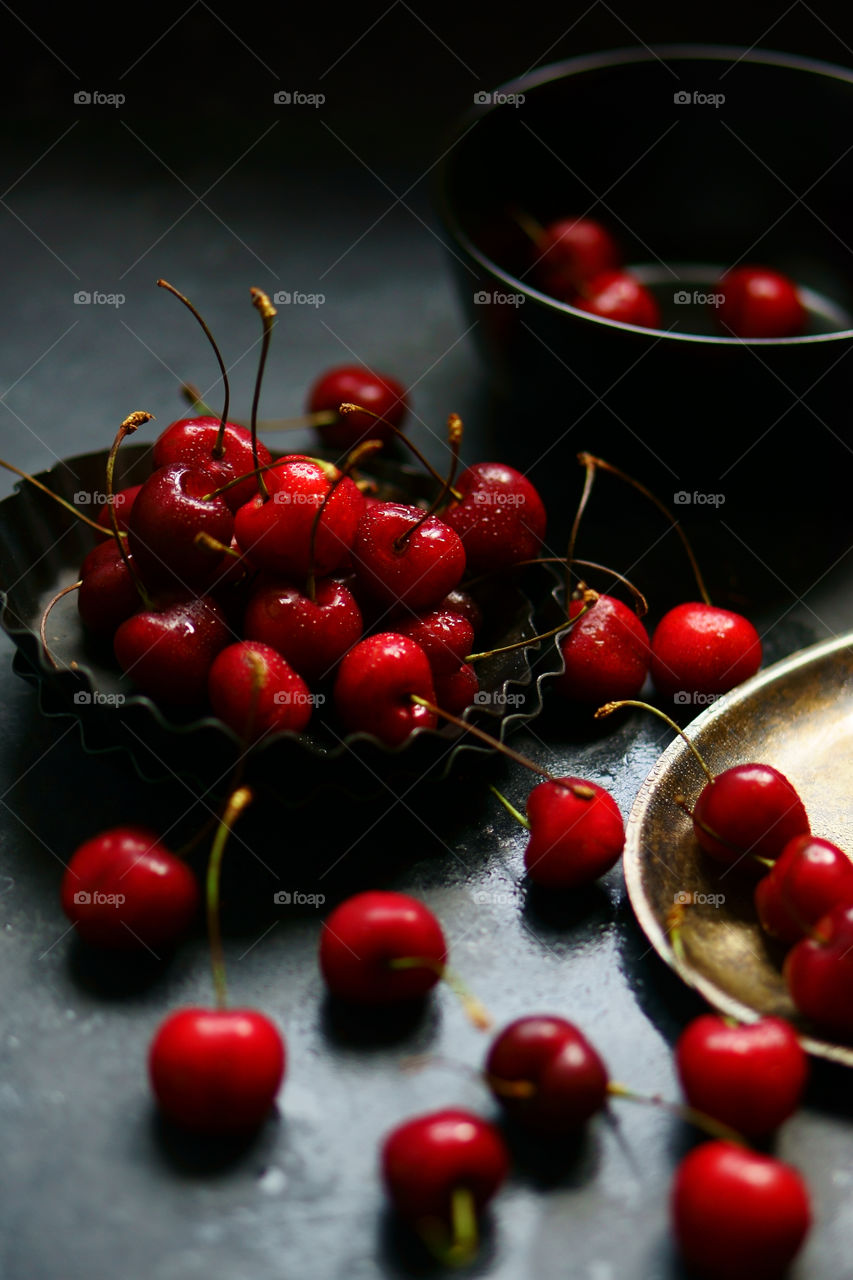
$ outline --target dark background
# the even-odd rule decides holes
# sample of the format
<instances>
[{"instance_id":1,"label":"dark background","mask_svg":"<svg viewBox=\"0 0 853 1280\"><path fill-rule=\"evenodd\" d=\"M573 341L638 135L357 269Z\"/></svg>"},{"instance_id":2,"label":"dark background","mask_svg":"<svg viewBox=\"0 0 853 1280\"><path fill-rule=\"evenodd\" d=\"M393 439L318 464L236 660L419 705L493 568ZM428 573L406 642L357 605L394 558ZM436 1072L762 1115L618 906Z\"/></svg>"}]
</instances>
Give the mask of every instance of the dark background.
<instances>
[{"instance_id":1,"label":"dark background","mask_svg":"<svg viewBox=\"0 0 853 1280\"><path fill-rule=\"evenodd\" d=\"M466 418L468 458L491 453L495 402L449 280L430 185L451 126L475 94L541 63L609 47L695 40L779 49L853 65L853 22L830 5L585 6L407 5L288 9L281 17L198 2L185 10L153 5L113 12L85 5L50 13L3 7L3 144L0 156L0 433L3 456L32 471L106 444L130 409L150 409L162 426L178 414L181 378L213 386L215 368L199 331L153 281L163 275L196 300L219 338L232 372L235 406L248 408L258 336L248 286L325 294L322 307L282 308L263 399L270 413L299 412L309 380L326 366L353 358L388 369L413 388L416 438L440 461L440 426L451 408ZM40 718L34 692L11 674L11 645L5 642L0 733L3 950L0 1105L4 1170L2 1274L11 1279L124 1275L165 1280L429 1275L431 1266L385 1216L375 1174L377 1142L399 1118L443 1104L491 1110L480 1086L449 1066L402 1073L399 1061L424 1051L476 1066L485 1048L447 992L436 997L417 1021L382 1029L341 1021L324 1003L315 964L317 913L270 912L274 889L318 890L321 865L341 859L322 889L329 897L379 882L421 894L445 921L455 964L501 1022L541 1007L573 1017L596 1040L616 1079L675 1097L670 1044L698 1005L661 967L634 924L618 869L595 891L563 910L529 897L520 878L523 837L476 778L420 803L413 794L373 809L254 814L231 859L226 884L232 1000L259 1004L281 1023L292 1055L280 1116L240 1153L188 1146L154 1119L143 1068L148 1041L167 1008L211 998L202 937L155 978L95 965L67 936L56 896L63 863L82 838L121 819L189 830L205 811L182 782L144 786L124 756L85 757L73 726ZM521 1150L511 1184L494 1206L477 1272L491 1276L563 1274L595 1280L656 1280L681 1275L666 1238L666 1190L673 1166L691 1138L671 1117L623 1107L618 1123L600 1122L575 1148L552 1157ZM716 597L746 606L761 625L770 659L851 625L845 551L800 537L812 557L803 584L763 569L714 526L699 529ZM786 1127L776 1149L803 1169L814 1190L819 1224L797 1274L837 1280L852 1226L846 1075L818 1068L807 1108ZM517 743L540 760L611 786L625 814L667 735L638 719L592 739L553 712ZM655 520L623 497L591 518L586 549L619 546L661 609L691 590L673 538L658 539ZM579 486L568 456L553 476L550 538L557 550ZM273 105L279 89L326 95L323 107ZM78 289L125 295L121 307L74 305ZM73 104L79 90L126 94L122 107ZM518 804L529 789L521 770L494 771ZM821 456L803 460L803 489L821 494ZM798 534L794 509L779 537ZM519 434L544 428L519 417Z\"/></svg>"}]
</instances>

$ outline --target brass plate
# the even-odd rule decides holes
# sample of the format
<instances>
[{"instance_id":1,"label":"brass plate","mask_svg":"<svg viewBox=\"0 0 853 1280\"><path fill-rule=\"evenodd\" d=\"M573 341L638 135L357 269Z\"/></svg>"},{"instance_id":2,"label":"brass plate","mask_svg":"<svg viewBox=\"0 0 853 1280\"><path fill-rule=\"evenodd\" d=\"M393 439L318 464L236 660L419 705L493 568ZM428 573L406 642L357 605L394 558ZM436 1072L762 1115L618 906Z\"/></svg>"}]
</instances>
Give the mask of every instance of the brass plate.
<instances>
[{"instance_id":1,"label":"brass plate","mask_svg":"<svg viewBox=\"0 0 853 1280\"><path fill-rule=\"evenodd\" d=\"M658 954L715 1008L744 1022L768 1013L788 1018L798 1029L804 1047L814 1055L853 1066L853 1047L822 1039L819 1031L796 1013L780 972L785 951L761 931L752 902L754 879L715 864L703 854L693 836L691 822L674 801L682 793L692 809L706 779L683 740L678 737L663 754L639 792L628 819L624 865L628 894L641 927ZM813 832L853 852L853 633L805 649L767 669L708 707L685 730L716 774L737 763L760 761L774 765L790 779L804 800ZM677 964L668 936L667 917L676 901L688 902L682 932L686 963Z\"/></svg>"}]
</instances>

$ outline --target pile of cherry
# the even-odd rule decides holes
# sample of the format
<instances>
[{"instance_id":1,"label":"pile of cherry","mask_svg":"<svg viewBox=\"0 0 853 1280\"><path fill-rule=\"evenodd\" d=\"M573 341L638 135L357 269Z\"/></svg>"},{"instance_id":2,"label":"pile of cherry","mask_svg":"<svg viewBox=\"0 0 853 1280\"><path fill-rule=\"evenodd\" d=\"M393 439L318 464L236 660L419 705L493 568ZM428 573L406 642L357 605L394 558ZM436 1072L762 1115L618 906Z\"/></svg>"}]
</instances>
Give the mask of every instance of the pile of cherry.
<instances>
[{"instance_id":1,"label":"pile of cherry","mask_svg":"<svg viewBox=\"0 0 853 1280\"><path fill-rule=\"evenodd\" d=\"M589 883L616 866L626 840L622 815L608 791L583 778L554 775L459 716L477 690L470 655L477 618L463 576L511 572L530 560L555 559L565 566L567 617L557 632L566 670L553 684L558 694L606 714L635 700L650 673L660 695L723 693L755 672L761 661L760 639L745 617L713 606L678 521L645 487L601 459L583 453L586 479L565 557L538 557L546 526L544 507L530 482L506 465L478 464L454 479L462 424L451 414L448 436L453 461L431 510L372 500L358 485L357 468L383 438L398 434L406 402L398 383L360 369L333 370L315 385L308 404L316 427L348 455L338 467L301 454L273 460L257 439L259 391L274 313L264 294L252 291L265 328L250 428L228 422L225 412L174 422L155 442L155 473L137 490L112 494L112 478L120 442L150 416L135 413L121 426L108 462L105 541L88 556L78 587L85 626L113 637L117 660L139 687L166 705L197 705L205 698L248 745L278 728L302 729L310 713L310 683L333 671L335 703L343 724L397 743L443 716L539 775L522 814L498 796L530 834L523 860L530 881L564 894ZM187 861L146 828L118 827L84 842L71 857L61 887L62 906L84 944L104 950L168 955L189 934L204 900L217 1002L169 1014L152 1041L149 1064L153 1093L163 1113L178 1125L209 1134L250 1132L269 1115L284 1077L286 1054L281 1033L261 1010L228 1008L219 914L220 870L231 830L254 795L235 783L212 840L203 895ZM688 1026L676 1052L690 1119L714 1137L683 1159L673 1184L673 1230L687 1261L706 1277L776 1276L799 1248L810 1224L809 1197L796 1171L745 1144L776 1129L797 1107L806 1077L805 1058L792 1027L776 1017L737 1027L709 1015ZM790 783L769 765L743 763L715 777L709 777L691 812L697 843L715 861L767 872L755 892L760 919L773 935L793 944L785 969L799 1011L830 1031L853 1036L853 867L839 849L811 836L804 808ZM381 1158L392 1203L443 1262L466 1262L477 1248L477 1218L508 1172L509 1156L500 1128L470 1112L445 1111L411 1120L387 1136ZM485 1030L491 1020L451 971L441 924L423 904L403 894L362 892L335 908L321 930L318 967L330 993L351 1004L389 1006L424 999L442 978L458 991L474 1021ZM646 601L625 578L636 608L587 587L574 552L583 513L601 470L635 486L672 522L689 555L702 599L666 613L650 639L640 619ZM602 1060L579 1030L560 1016L533 1016L507 1026L490 1045L482 1075L508 1120L556 1143L615 1099L638 1096L610 1079ZM681 955L689 933L689 910L682 908L671 933Z\"/></svg>"},{"instance_id":2,"label":"pile of cherry","mask_svg":"<svg viewBox=\"0 0 853 1280\"><path fill-rule=\"evenodd\" d=\"M621 265L622 255L614 237L602 224L590 218L561 218L542 226L527 214L517 213L516 218L533 243L535 256L532 267L538 287L556 299L603 318L653 329L660 327L661 317L656 297L634 276ZM713 287L713 300L709 305L722 333L743 338L782 338L800 335L806 325L807 312L794 281L767 266L739 266L725 273Z\"/></svg>"}]
</instances>

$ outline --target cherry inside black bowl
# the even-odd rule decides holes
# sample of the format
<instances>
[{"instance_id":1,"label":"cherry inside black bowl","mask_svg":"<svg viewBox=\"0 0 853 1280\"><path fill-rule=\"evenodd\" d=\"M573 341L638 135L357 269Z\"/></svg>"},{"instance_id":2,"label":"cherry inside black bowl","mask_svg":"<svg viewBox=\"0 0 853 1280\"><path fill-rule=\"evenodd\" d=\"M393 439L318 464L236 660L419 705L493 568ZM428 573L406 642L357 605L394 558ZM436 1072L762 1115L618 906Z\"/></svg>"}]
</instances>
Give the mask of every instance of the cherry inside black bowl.
<instances>
[{"instance_id":1,"label":"cherry inside black bowl","mask_svg":"<svg viewBox=\"0 0 853 1280\"><path fill-rule=\"evenodd\" d=\"M81 625L72 592L51 611L46 633L55 668L42 650L38 628L46 605L58 591L76 581L81 562L98 535L49 497L24 481L13 495L0 503L0 623L16 644L15 670L38 686L41 709L47 714L76 718L87 751L124 749L145 779L188 778L223 793L246 749L235 734L203 708L185 712L157 705L120 672L109 643L94 640ZM370 798L446 776L461 752L469 756L491 750L452 724L415 732L403 745L392 749L367 733L347 734L334 717L331 686L318 691L324 697L305 733L282 732L264 738L244 760L244 774L288 802L303 802L324 789L343 790L357 798ZM550 640L478 662L480 697L464 714L500 739L542 711L543 680L563 670L557 642ZM480 652L510 644L557 626L564 613L560 600L560 578L547 565L476 584L472 592L483 610L484 624L477 643ZM71 504L104 492L105 451L68 459L36 478ZM392 462L372 461L367 475L376 481L378 497L418 502L434 495L433 481L413 468ZM150 470L150 446L132 444L119 451L115 488L142 482ZM91 501L80 510L92 511Z\"/></svg>"}]
</instances>

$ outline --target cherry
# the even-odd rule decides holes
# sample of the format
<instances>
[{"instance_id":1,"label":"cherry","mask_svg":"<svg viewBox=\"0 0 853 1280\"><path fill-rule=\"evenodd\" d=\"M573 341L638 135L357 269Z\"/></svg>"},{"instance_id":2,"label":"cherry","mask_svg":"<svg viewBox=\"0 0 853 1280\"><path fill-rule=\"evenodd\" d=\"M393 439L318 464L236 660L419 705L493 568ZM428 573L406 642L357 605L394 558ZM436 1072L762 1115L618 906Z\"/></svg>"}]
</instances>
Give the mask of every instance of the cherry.
<instances>
[{"instance_id":1,"label":"cherry","mask_svg":"<svg viewBox=\"0 0 853 1280\"><path fill-rule=\"evenodd\" d=\"M600 223L590 218L562 218L543 226L535 241L538 256L535 266L536 275L545 291L562 300L568 300L586 281L619 267L621 255L613 237Z\"/></svg>"},{"instance_id":2,"label":"cherry","mask_svg":"<svg viewBox=\"0 0 853 1280\"><path fill-rule=\"evenodd\" d=\"M158 468L145 482L135 500L128 521L128 545L145 583L150 586L178 584L186 588L210 586L221 564L221 553L197 535L204 534L218 544L230 545L234 526L234 517L223 496L210 497L211 480L204 472L183 462Z\"/></svg>"},{"instance_id":3,"label":"cherry","mask_svg":"<svg viewBox=\"0 0 853 1280\"><path fill-rule=\"evenodd\" d=\"M637 280L627 272L620 270L608 270L581 284L579 291L570 300L573 307L607 320L653 329L660 328L660 311L654 296Z\"/></svg>"},{"instance_id":4,"label":"cherry","mask_svg":"<svg viewBox=\"0 0 853 1280\"><path fill-rule=\"evenodd\" d=\"M140 606L140 597L135 580L120 547L115 539L110 539L95 546L85 557L80 570L80 586L77 601L80 618L85 628L99 635L112 636L120 624L136 613Z\"/></svg>"},{"instance_id":5,"label":"cherry","mask_svg":"<svg viewBox=\"0 0 853 1280\"><path fill-rule=\"evenodd\" d=\"M230 645L220 651L214 660L208 675L208 696L214 713L247 742L255 741L269 734L283 731L300 732L308 725L313 709L313 700L308 686L279 653L267 645L251 640L245 640Z\"/></svg>"},{"instance_id":6,"label":"cherry","mask_svg":"<svg viewBox=\"0 0 853 1280\"><path fill-rule=\"evenodd\" d=\"M108 830L78 846L68 863L61 885L61 906L82 940L93 946L122 951L156 951L171 948L187 934L198 908L198 891L196 881L188 866L168 850L153 832L139 826L124 826Z\"/></svg>"},{"instance_id":7,"label":"cherry","mask_svg":"<svg viewBox=\"0 0 853 1280\"><path fill-rule=\"evenodd\" d=\"M453 672L434 675L434 687L437 704L443 711L458 715L468 707L479 702L480 684L474 667L469 663L463 663Z\"/></svg>"},{"instance_id":8,"label":"cherry","mask_svg":"<svg viewBox=\"0 0 853 1280\"><path fill-rule=\"evenodd\" d=\"M812 1221L807 1189L796 1170L771 1157L753 1152L725 1140L704 1143L689 1153L678 1167L672 1190L672 1209L674 1232L683 1257L695 1274L710 1280L777 1280L801 1247Z\"/></svg>"},{"instance_id":9,"label":"cherry","mask_svg":"<svg viewBox=\"0 0 853 1280\"><path fill-rule=\"evenodd\" d=\"M656 689L666 697L688 694L717 695L728 691L756 673L762 661L762 645L756 628L743 615L702 602L680 604L664 615L654 632L651 643L651 673Z\"/></svg>"},{"instance_id":10,"label":"cherry","mask_svg":"<svg viewBox=\"0 0 853 1280\"><path fill-rule=\"evenodd\" d=\"M717 284L716 290L724 295L724 300L715 310L721 325L737 337L754 338L781 338L795 336L802 332L807 318L807 312L793 282L782 274L764 267L746 266L736 268L726 273Z\"/></svg>"},{"instance_id":11,"label":"cherry","mask_svg":"<svg viewBox=\"0 0 853 1280\"><path fill-rule=\"evenodd\" d=\"M227 645L231 637L222 610L210 596L202 596L166 603L159 609L142 610L121 624L114 636L114 652L122 671L133 679L143 693L160 702L175 706L193 705L204 700L209 670L217 653Z\"/></svg>"},{"instance_id":12,"label":"cherry","mask_svg":"<svg viewBox=\"0 0 853 1280\"><path fill-rule=\"evenodd\" d=\"M521 1018L508 1025L495 1039L488 1053L485 1068L487 1082L504 1109L521 1124L537 1133L559 1137L575 1130L605 1105L608 1089L608 1073L598 1053L573 1024L559 1017L535 1015Z\"/></svg>"},{"instance_id":13,"label":"cherry","mask_svg":"<svg viewBox=\"0 0 853 1280\"><path fill-rule=\"evenodd\" d=\"M112 502L115 512L119 530L126 533L128 526L128 520L134 501L142 486L141 484L123 488L112 496ZM112 521L108 503L99 512L96 523L101 527L108 530L112 530Z\"/></svg>"},{"instance_id":14,"label":"cherry","mask_svg":"<svg viewBox=\"0 0 853 1280\"><path fill-rule=\"evenodd\" d=\"M395 623L398 633L415 640L424 651L429 661L434 676L448 676L458 673L465 657L471 652L474 639L474 629L465 617L448 609L440 607Z\"/></svg>"},{"instance_id":15,"label":"cherry","mask_svg":"<svg viewBox=\"0 0 853 1280\"><path fill-rule=\"evenodd\" d=\"M418 1230L426 1242L444 1263L464 1263L471 1260L477 1249L477 1217L505 1180L509 1169L509 1157L502 1137L494 1126L465 1110L448 1109L413 1118L393 1130L385 1141L382 1152L382 1168L385 1185L398 1213Z\"/></svg>"},{"instance_id":16,"label":"cherry","mask_svg":"<svg viewBox=\"0 0 853 1280\"><path fill-rule=\"evenodd\" d=\"M331 465L303 455L291 455L279 459L263 476L268 495L258 493L236 513L234 533L249 562L256 567L286 576L305 577L311 572L324 577L342 565L352 545L365 506L363 496L348 475L339 480L339 472ZM334 484L335 486L314 532L315 517Z\"/></svg>"},{"instance_id":17,"label":"cherry","mask_svg":"<svg viewBox=\"0 0 853 1280\"><path fill-rule=\"evenodd\" d=\"M397 436L392 427L400 428L408 410L407 394L401 384L391 377L372 372L360 365L336 367L325 372L313 385L309 393L307 407L310 413L334 412L334 420L319 427L318 431L324 443L332 448L347 450L369 434L384 441L389 441ZM354 402L372 414L354 412L342 416L338 411L341 402ZM376 420L385 418L385 423Z\"/></svg>"},{"instance_id":18,"label":"cherry","mask_svg":"<svg viewBox=\"0 0 853 1280\"><path fill-rule=\"evenodd\" d=\"M461 615L469 622L473 629L475 636L482 628L484 619L482 609L472 595L460 588L454 588L439 604L437 608Z\"/></svg>"},{"instance_id":19,"label":"cherry","mask_svg":"<svg viewBox=\"0 0 853 1280\"><path fill-rule=\"evenodd\" d=\"M455 482L454 492L459 495L450 502L443 514L443 519L462 538L469 572L484 573L505 568L520 561L535 557L545 534L546 512L539 494L527 478L515 469L502 463L478 463L466 469Z\"/></svg>"},{"instance_id":20,"label":"cherry","mask_svg":"<svg viewBox=\"0 0 853 1280\"><path fill-rule=\"evenodd\" d=\"M544 781L532 789L526 801L530 838L524 856L527 873L533 883L545 888L564 890L577 888L590 883L608 871L619 859L625 843L624 823L618 807L608 792L594 783L571 776Z\"/></svg>"},{"instance_id":21,"label":"cherry","mask_svg":"<svg viewBox=\"0 0 853 1280\"><path fill-rule=\"evenodd\" d=\"M762 927L773 936L789 944L799 941L817 921L837 905L853 905L853 864L842 850L829 841L808 835L796 836L787 844L769 873L756 885L755 902Z\"/></svg>"},{"instance_id":22,"label":"cherry","mask_svg":"<svg viewBox=\"0 0 853 1280\"><path fill-rule=\"evenodd\" d=\"M353 564L358 584L371 598L388 607L404 603L414 611L431 608L459 583L466 568L466 555L460 538L452 528L434 515L425 515L418 508L391 502L374 504L361 518L352 548Z\"/></svg>"},{"instance_id":23,"label":"cherry","mask_svg":"<svg viewBox=\"0 0 853 1280\"><path fill-rule=\"evenodd\" d=\"M372 733L392 747L406 740L416 728L435 728L436 716L411 701L412 694L432 700L435 696L432 675L426 655L415 641L392 632L386 632L364 638L345 655L339 666L334 687L335 707L349 731Z\"/></svg>"},{"instance_id":24,"label":"cherry","mask_svg":"<svg viewBox=\"0 0 853 1280\"><path fill-rule=\"evenodd\" d=\"M447 945L439 922L423 903L400 893L384 891L369 891L351 897L336 907L325 921L320 938L319 961L324 980L331 993L345 1000L363 1004L380 1005L416 999L425 995L443 977L447 956Z\"/></svg>"},{"instance_id":25,"label":"cherry","mask_svg":"<svg viewBox=\"0 0 853 1280\"><path fill-rule=\"evenodd\" d=\"M746 1025L731 1025L725 1018L708 1014L694 1019L681 1034L675 1049L675 1059L684 1092L691 1106L741 1134L751 1137L764 1137L780 1126L798 1107L806 1082L808 1071L806 1056L791 1025L779 1017L765 1017Z\"/></svg>"},{"instance_id":26,"label":"cherry","mask_svg":"<svg viewBox=\"0 0 853 1280\"><path fill-rule=\"evenodd\" d=\"M249 1009L212 1009L189 1007L170 1015L160 1026L149 1051L149 1069L152 1087L161 1111L175 1123L190 1130L216 1134L242 1133L256 1129L269 1113L284 1076L285 1054L282 1038L273 1023L260 1012Z\"/></svg>"},{"instance_id":27,"label":"cherry","mask_svg":"<svg viewBox=\"0 0 853 1280\"><path fill-rule=\"evenodd\" d=\"M566 670L554 680L552 687L558 695L578 703L597 706L610 699L636 697L645 682L649 661L649 637L643 624L635 612L615 597L599 595L580 618L586 603L580 600L571 600L568 612L569 620L577 618L574 626L559 642Z\"/></svg>"},{"instance_id":28,"label":"cherry","mask_svg":"<svg viewBox=\"0 0 853 1280\"><path fill-rule=\"evenodd\" d=\"M304 678L312 681L325 678L333 672L343 655L362 637L364 629L362 614L351 591L341 581L325 578L316 582L313 600L292 583L279 579L261 581L254 588L247 604L243 630L247 639L259 641L277 650Z\"/></svg>"},{"instance_id":29,"label":"cherry","mask_svg":"<svg viewBox=\"0 0 853 1280\"><path fill-rule=\"evenodd\" d=\"M853 904L835 906L813 926L811 932L791 949L785 960L784 973L792 999L799 1012L816 1023L823 1029L847 1039L853 1038Z\"/></svg>"},{"instance_id":30,"label":"cherry","mask_svg":"<svg viewBox=\"0 0 853 1280\"><path fill-rule=\"evenodd\" d=\"M223 435L223 454L217 458L214 453L221 423L213 417L203 416L176 420L162 432L153 446L153 460L156 468L179 463L190 466L205 477L207 495L223 487L222 500L234 513L254 496L258 487L257 477L253 473L254 463L251 432L246 427L230 422L226 423ZM258 443L258 461L260 466L268 466L273 459L263 444ZM230 482L242 476L246 478L239 483L231 486Z\"/></svg>"}]
</instances>

